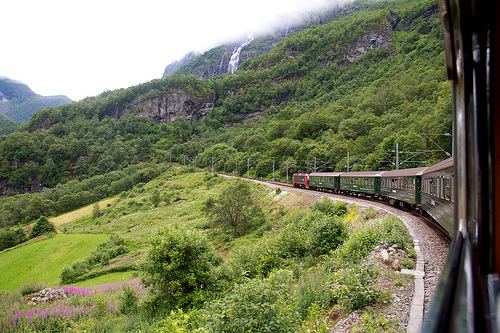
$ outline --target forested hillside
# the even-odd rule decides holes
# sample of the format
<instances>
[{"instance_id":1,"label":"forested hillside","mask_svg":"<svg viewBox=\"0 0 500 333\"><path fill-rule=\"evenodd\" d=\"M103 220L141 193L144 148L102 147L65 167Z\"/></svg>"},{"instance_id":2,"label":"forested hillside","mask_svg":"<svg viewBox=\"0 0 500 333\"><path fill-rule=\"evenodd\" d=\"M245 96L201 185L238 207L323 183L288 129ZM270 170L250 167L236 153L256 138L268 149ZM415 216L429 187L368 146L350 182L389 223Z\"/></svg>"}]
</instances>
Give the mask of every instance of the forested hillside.
<instances>
[{"instance_id":1,"label":"forested hillside","mask_svg":"<svg viewBox=\"0 0 500 333\"><path fill-rule=\"evenodd\" d=\"M78 102L40 110L15 133L0 136L0 206L3 226L12 225L39 217L34 212L40 204L47 215L78 207L148 180L157 175L158 163L169 162L215 168L217 172L235 172L253 177L272 177L274 164L276 178L283 179L297 170L320 171L345 170L349 153L351 170L394 169L396 142L400 151L401 168L422 165L409 161L436 162L446 157L445 151L451 152L450 136L432 136L433 143L424 134L452 133L451 86L447 81L441 28L436 1L427 0L413 1L403 0L387 2L355 1L352 13L324 25L316 26L289 35L278 43L270 52L243 62L235 73L202 80L190 75L176 74L126 89L111 91ZM168 116L175 122L169 123L154 111L159 100L168 100L183 95L183 109L194 113L201 112L197 107L203 101L206 114L191 118L201 120L189 122L180 113ZM405 152L422 152L413 157Z\"/></svg>"},{"instance_id":2,"label":"forested hillside","mask_svg":"<svg viewBox=\"0 0 500 333\"><path fill-rule=\"evenodd\" d=\"M14 132L20 126L15 122L27 122L35 112L48 106L57 106L63 104L72 102L67 96L42 96L35 93L24 83L6 78L0 77L0 135Z\"/></svg>"}]
</instances>

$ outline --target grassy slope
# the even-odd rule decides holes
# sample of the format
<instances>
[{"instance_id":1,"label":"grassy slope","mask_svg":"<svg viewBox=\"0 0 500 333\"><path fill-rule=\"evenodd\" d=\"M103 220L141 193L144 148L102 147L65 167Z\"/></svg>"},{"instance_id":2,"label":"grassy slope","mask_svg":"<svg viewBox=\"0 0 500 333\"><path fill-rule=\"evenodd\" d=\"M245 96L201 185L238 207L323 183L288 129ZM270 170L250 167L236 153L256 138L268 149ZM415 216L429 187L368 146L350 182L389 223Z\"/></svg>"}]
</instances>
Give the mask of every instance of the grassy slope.
<instances>
[{"instance_id":1,"label":"grassy slope","mask_svg":"<svg viewBox=\"0 0 500 333\"><path fill-rule=\"evenodd\" d=\"M55 285L59 283L59 274L62 268L70 264L74 261L87 255L97 247L98 245L110 237L104 234L61 234L52 238L32 243L4 253L0 254L0 290L14 290L21 287L27 283L36 283L50 285Z\"/></svg>"},{"instance_id":2,"label":"grassy slope","mask_svg":"<svg viewBox=\"0 0 500 333\"><path fill-rule=\"evenodd\" d=\"M67 223L79 218L92 214L94 203L85 207L60 215L56 217L51 218L48 220L56 226ZM110 204L116 200L116 198L112 198L106 199L97 203L101 209L108 204Z\"/></svg>"},{"instance_id":3,"label":"grassy slope","mask_svg":"<svg viewBox=\"0 0 500 333\"><path fill-rule=\"evenodd\" d=\"M98 203L105 215L98 218L92 218L92 205L50 219L61 230L67 232L50 239L22 246L16 249L0 254L0 271L6 272L0 276L0 290L13 290L27 283L39 283L47 285L58 285L60 270L78 259L84 258L111 234L116 234L125 239L127 246L138 255L147 249L149 236L166 225L186 224L196 228L203 228L207 221L200 208L207 197L217 195L222 177L213 178L206 172L199 172L176 175L172 170L139 188L126 192L122 196L104 200ZM277 199L273 190L261 185L252 185L260 188L261 195L271 194L262 199L262 203L268 205L268 214L273 215L275 210L282 206L287 210L296 206L306 207L313 202L310 197L285 192ZM78 283L79 286L89 286L122 281L133 276L134 272L122 272L109 274ZM163 198L168 197L168 203L162 200L156 208L150 202L151 195L156 189ZM255 241L254 236L249 235L234 242L233 247ZM134 261L138 258L134 256L130 260Z\"/></svg>"}]
</instances>

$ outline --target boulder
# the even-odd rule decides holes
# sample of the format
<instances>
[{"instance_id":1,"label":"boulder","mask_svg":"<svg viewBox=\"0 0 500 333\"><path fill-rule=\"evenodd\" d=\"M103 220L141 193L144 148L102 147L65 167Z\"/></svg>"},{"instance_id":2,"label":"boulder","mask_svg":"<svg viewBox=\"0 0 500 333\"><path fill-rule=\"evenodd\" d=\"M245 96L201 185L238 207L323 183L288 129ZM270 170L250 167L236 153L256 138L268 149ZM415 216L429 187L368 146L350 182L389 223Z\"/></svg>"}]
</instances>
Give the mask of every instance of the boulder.
<instances>
[{"instance_id":1,"label":"boulder","mask_svg":"<svg viewBox=\"0 0 500 333\"><path fill-rule=\"evenodd\" d=\"M389 254L387 250L383 249L380 254L384 263L389 264L391 263L391 260Z\"/></svg>"},{"instance_id":2,"label":"boulder","mask_svg":"<svg viewBox=\"0 0 500 333\"><path fill-rule=\"evenodd\" d=\"M28 303L32 304L45 303L51 303L62 300L66 299L67 297L63 289L46 288L36 293L28 295L25 297L28 299Z\"/></svg>"}]
</instances>

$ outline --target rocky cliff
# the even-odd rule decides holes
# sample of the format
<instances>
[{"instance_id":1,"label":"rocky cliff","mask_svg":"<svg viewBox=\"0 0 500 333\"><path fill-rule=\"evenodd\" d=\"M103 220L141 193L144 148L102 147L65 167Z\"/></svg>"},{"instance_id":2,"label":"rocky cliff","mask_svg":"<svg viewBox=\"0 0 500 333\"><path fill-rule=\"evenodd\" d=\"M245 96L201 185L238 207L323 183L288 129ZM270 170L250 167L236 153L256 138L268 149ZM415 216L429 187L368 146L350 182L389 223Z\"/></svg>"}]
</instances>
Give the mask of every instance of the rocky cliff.
<instances>
[{"instance_id":1,"label":"rocky cliff","mask_svg":"<svg viewBox=\"0 0 500 333\"><path fill-rule=\"evenodd\" d=\"M146 118L151 118L160 123L172 123L178 118L182 117L190 122L195 121L203 121L205 118L215 106L215 95L203 96L196 96L180 91L171 93L165 94L160 96L142 101L136 101L131 104L130 110L134 112L137 115Z\"/></svg>"},{"instance_id":2,"label":"rocky cliff","mask_svg":"<svg viewBox=\"0 0 500 333\"><path fill-rule=\"evenodd\" d=\"M208 95L204 96L187 93L181 90L165 93L156 96L146 98L142 96L132 101L128 107L120 107L112 109L101 115L101 118L110 117L118 119L128 112L141 117L152 119L159 123L172 123L178 118L183 118L190 122L197 121L202 121L212 110L215 106L216 99L215 95Z\"/></svg>"}]
</instances>

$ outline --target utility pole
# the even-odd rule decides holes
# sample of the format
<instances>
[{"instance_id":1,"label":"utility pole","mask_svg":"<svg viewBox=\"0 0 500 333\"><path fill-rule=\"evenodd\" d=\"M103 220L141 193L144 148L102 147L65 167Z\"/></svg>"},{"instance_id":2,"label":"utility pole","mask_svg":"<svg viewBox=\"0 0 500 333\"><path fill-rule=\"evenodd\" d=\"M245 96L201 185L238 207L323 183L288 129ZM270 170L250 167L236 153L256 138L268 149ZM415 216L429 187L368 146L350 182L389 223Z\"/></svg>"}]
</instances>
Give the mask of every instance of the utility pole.
<instances>
[{"instance_id":1,"label":"utility pole","mask_svg":"<svg viewBox=\"0 0 500 333\"><path fill-rule=\"evenodd\" d=\"M275 161L273 158L273 176L272 180L274 181L275 177Z\"/></svg>"},{"instance_id":2,"label":"utility pole","mask_svg":"<svg viewBox=\"0 0 500 333\"><path fill-rule=\"evenodd\" d=\"M211 162L212 176L214 173L214 167L213 166L214 162L214 158L212 155L212 164Z\"/></svg>"},{"instance_id":3,"label":"utility pole","mask_svg":"<svg viewBox=\"0 0 500 333\"><path fill-rule=\"evenodd\" d=\"M314 158L314 170L313 168L314 172L316 172L316 162L317 164L316 155Z\"/></svg>"},{"instance_id":4,"label":"utility pole","mask_svg":"<svg viewBox=\"0 0 500 333\"><path fill-rule=\"evenodd\" d=\"M238 158L236 158L236 175L238 175Z\"/></svg>"},{"instance_id":5,"label":"utility pole","mask_svg":"<svg viewBox=\"0 0 500 333\"><path fill-rule=\"evenodd\" d=\"M349 152L347 152L347 172L349 172Z\"/></svg>"},{"instance_id":6,"label":"utility pole","mask_svg":"<svg viewBox=\"0 0 500 333\"><path fill-rule=\"evenodd\" d=\"M249 157L247 160L247 179L249 179Z\"/></svg>"},{"instance_id":7,"label":"utility pole","mask_svg":"<svg viewBox=\"0 0 500 333\"><path fill-rule=\"evenodd\" d=\"M289 180L288 173L288 159L286 162L286 182L288 185Z\"/></svg>"},{"instance_id":8,"label":"utility pole","mask_svg":"<svg viewBox=\"0 0 500 333\"><path fill-rule=\"evenodd\" d=\"M396 143L396 170L399 170L399 152L398 143Z\"/></svg>"}]
</instances>

